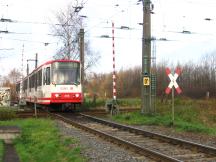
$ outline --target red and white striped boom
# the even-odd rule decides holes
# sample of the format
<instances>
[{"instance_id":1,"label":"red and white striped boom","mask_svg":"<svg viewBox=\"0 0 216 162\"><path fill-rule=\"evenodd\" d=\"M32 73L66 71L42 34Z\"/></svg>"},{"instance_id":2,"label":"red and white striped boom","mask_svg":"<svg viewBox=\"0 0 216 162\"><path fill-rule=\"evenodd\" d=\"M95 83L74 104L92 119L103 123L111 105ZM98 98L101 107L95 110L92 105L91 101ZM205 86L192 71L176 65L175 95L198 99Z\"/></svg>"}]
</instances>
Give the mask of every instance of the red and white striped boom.
<instances>
[{"instance_id":1,"label":"red and white striped boom","mask_svg":"<svg viewBox=\"0 0 216 162\"><path fill-rule=\"evenodd\" d=\"M116 79L115 64L115 46L114 42L115 44L114 37L114 22L112 22L112 42L113 56L113 99L116 100Z\"/></svg>"}]
</instances>

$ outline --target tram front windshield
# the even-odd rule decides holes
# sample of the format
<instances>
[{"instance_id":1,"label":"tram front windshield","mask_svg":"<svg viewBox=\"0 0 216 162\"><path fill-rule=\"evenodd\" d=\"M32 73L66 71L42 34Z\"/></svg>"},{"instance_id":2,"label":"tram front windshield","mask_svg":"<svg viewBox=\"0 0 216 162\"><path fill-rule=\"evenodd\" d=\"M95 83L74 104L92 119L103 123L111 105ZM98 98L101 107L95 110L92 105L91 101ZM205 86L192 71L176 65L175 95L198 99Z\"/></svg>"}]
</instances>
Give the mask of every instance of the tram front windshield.
<instances>
[{"instance_id":1,"label":"tram front windshield","mask_svg":"<svg viewBox=\"0 0 216 162\"><path fill-rule=\"evenodd\" d=\"M72 84L76 84L74 85L80 84L80 64L76 62L54 62L52 66L52 79L54 84L62 85L65 84L67 85Z\"/></svg>"}]
</instances>

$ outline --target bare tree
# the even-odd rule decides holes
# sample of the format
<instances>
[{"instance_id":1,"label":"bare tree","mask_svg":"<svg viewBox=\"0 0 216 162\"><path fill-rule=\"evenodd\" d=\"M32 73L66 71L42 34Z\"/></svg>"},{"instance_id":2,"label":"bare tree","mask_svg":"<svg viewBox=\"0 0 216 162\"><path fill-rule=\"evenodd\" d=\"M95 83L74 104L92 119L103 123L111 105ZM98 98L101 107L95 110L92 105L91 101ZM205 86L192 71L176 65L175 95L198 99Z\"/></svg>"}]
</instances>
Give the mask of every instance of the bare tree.
<instances>
[{"instance_id":1,"label":"bare tree","mask_svg":"<svg viewBox=\"0 0 216 162\"><path fill-rule=\"evenodd\" d=\"M20 79L22 75L20 71L19 70L14 68L15 69L12 69L8 75L7 79L8 78L12 84L16 84Z\"/></svg>"},{"instance_id":2,"label":"bare tree","mask_svg":"<svg viewBox=\"0 0 216 162\"><path fill-rule=\"evenodd\" d=\"M76 60L79 58L78 37L79 30L81 27L81 21L82 21L79 17L78 12L75 12L75 10L78 5L83 5L76 1L75 7L72 5L68 5L66 9L64 10L59 11L56 15L57 21L58 21L58 25L53 26L53 31L56 36L58 36L58 37L63 45L59 50L54 57L54 58L59 59L72 59Z\"/></svg>"},{"instance_id":3,"label":"bare tree","mask_svg":"<svg viewBox=\"0 0 216 162\"><path fill-rule=\"evenodd\" d=\"M64 10L59 11L56 15L56 16L58 23L57 25L53 26L53 31L54 35L58 36L59 39L62 44L62 46L57 52L54 56L54 59L67 59L80 60L79 34L80 30L82 27L82 17L79 16L79 10L80 10L84 7L84 3L83 0L75 0L73 4L68 5L66 9ZM96 64L96 63L100 57L98 53L97 52L93 52L90 47L90 42L85 40L85 69L89 68Z\"/></svg>"},{"instance_id":4,"label":"bare tree","mask_svg":"<svg viewBox=\"0 0 216 162\"><path fill-rule=\"evenodd\" d=\"M21 76L22 75L20 71L14 68L14 69L11 70L8 75L3 78L3 82L2 86L5 87L10 87L11 89L11 100L15 100L16 98L16 83L20 80Z\"/></svg>"}]
</instances>

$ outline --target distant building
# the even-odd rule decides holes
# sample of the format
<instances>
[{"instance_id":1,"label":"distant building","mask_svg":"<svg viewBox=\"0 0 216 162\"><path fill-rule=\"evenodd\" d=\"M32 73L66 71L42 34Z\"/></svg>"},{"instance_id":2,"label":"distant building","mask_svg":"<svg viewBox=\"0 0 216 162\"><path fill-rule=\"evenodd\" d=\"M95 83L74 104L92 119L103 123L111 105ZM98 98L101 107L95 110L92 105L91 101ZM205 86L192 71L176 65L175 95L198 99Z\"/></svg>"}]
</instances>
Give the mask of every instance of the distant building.
<instances>
[{"instance_id":1,"label":"distant building","mask_svg":"<svg viewBox=\"0 0 216 162\"><path fill-rule=\"evenodd\" d=\"M11 94L10 90L11 92L10 87L0 87L0 106L10 106L10 97L11 99L10 92Z\"/></svg>"}]
</instances>

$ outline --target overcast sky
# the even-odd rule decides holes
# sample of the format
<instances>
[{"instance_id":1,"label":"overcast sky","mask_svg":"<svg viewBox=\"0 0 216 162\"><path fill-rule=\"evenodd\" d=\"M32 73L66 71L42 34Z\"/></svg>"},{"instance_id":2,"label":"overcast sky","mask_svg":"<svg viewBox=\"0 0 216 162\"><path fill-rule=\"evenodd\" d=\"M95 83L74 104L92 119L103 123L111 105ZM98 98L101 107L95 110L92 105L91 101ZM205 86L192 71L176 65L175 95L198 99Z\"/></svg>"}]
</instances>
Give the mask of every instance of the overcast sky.
<instances>
[{"instance_id":1,"label":"overcast sky","mask_svg":"<svg viewBox=\"0 0 216 162\"><path fill-rule=\"evenodd\" d=\"M212 0L153 0L154 8L152 18L152 36L158 38L165 38L171 41L155 41L157 61L168 60L171 62L184 62L188 60L198 60L202 55L216 51L216 1ZM16 33L12 34L8 34L0 33L0 66L0 75L4 75L14 68L21 69L21 63L22 47L24 43L24 69L26 69L26 59L30 59L34 58L35 53L39 53L39 64L53 58L52 57L60 45L56 37L47 35L52 32L50 24L58 23L55 20L55 13L61 9L64 9L72 0L0 0L0 14L1 18L7 18L19 21L16 23L6 23L0 22L0 30L6 30ZM97 66L91 70L95 72L108 72L112 71L112 39L98 38L102 35L112 36L112 20L115 24L115 42L116 64L117 70L140 65L142 61L142 43L141 39L142 35L142 26L138 25L142 20L142 4L138 5L136 0L87 0L84 8L80 11L80 15L88 16L84 20L83 26L86 32L85 37L90 41L93 51L101 53L101 59ZM117 29L122 26L128 26L132 30L123 30ZM182 34L181 31L190 31L192 34ZM48 47L43 43L49 43ZM11 50L1 50L6 48Z\"/></svg>"}]
</instances>

